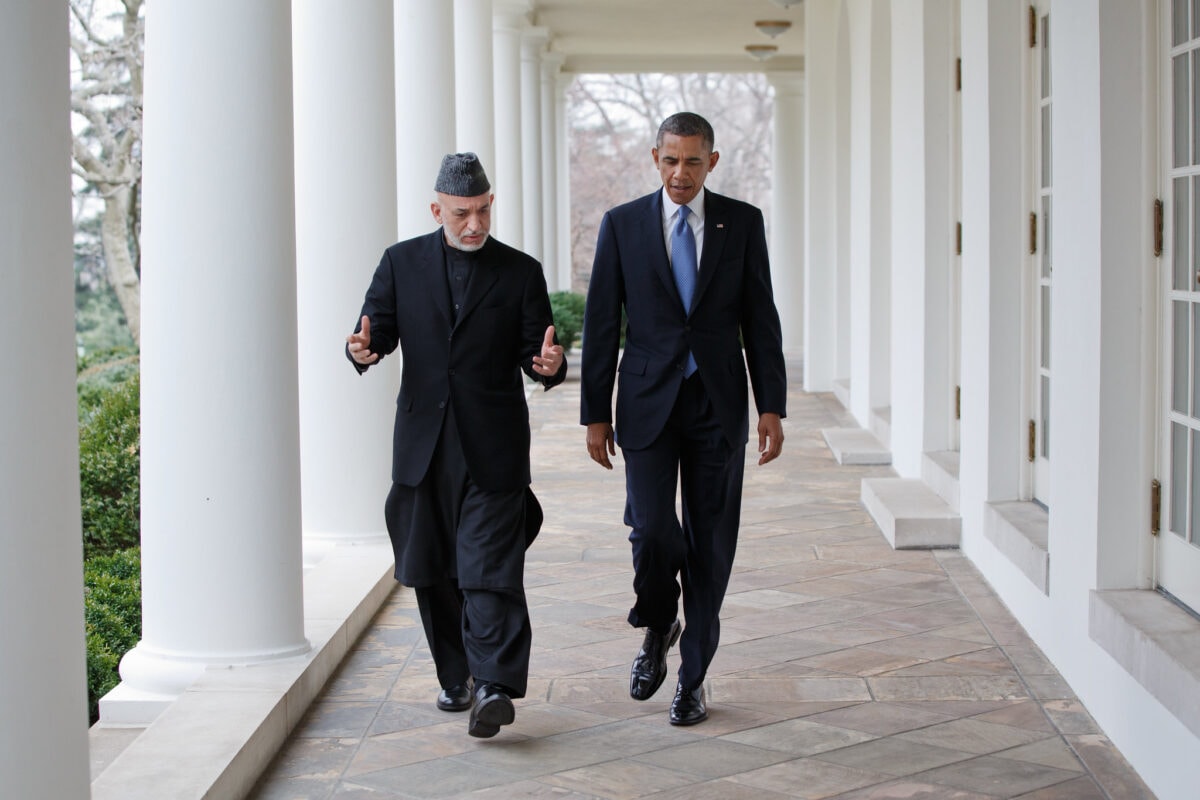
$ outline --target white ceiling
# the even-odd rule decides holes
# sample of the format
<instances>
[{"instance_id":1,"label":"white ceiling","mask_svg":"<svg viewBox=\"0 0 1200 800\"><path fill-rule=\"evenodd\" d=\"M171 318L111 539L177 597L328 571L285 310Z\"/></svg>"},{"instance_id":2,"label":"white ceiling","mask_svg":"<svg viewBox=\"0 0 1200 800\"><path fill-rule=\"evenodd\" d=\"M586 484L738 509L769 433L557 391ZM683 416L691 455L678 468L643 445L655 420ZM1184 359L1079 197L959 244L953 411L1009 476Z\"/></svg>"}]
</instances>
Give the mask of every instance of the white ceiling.
<instances>
[{"instance_id":1,"label":"white ceiling","mask_svg":"<svg viewBox=\"0 0 1200 800\"><path fill-rule=\"evenodd\" d=\"M537 0L532 3L532 23L549 30L551 51L565 56L564 72L737 72L771 70L798 70L803 68L803 3L785 9L770 0ZM773 40L755 28L755 20L787 20L793 26ZM774 44L779 48L776 56L765 62L755 60L743 48L753 44Z\"/></svg>"}]
</instances>

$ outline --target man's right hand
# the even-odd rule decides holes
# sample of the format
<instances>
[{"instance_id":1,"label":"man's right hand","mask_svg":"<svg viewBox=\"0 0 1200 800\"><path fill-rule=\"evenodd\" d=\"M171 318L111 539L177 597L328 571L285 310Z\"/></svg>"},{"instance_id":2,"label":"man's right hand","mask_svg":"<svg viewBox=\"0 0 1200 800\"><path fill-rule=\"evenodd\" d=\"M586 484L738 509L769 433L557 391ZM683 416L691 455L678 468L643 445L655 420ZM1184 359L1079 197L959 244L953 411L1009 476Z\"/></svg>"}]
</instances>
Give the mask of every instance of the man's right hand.
<instances>
[{"instance_id":1,"label":"man's right hand","mask_svg":"<svg viewBox=\"0 0 1200 800\"><path fill-rule=\"evenodd\" d=\"M587 425L586 443L588 452L591 458L600 465L609 470L613 469L609 456L616 454L613 428L611 423L591 423Z\"/></svg>"},{"instance_id":2,"label":"man's right hand","mask_svg":"<svg viewBox=\"0 0 1200 800\"><path fill-rule=\"evenodd\" d=\"M348 351L355 362L362 365L370 365L379 359L379 355L370 351L370 322L369 317L364 315L361 321L361 330L346 337Z\"/></svg>"}]
</instances>

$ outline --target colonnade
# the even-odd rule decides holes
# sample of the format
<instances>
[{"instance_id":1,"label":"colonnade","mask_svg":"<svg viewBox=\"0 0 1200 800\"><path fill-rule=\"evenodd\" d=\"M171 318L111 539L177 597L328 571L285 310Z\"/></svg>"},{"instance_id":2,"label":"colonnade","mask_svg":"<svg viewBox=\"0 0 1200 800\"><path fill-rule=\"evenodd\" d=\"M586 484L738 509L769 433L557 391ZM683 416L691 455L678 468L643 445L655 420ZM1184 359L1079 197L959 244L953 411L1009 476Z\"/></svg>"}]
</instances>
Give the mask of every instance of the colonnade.
<instances>
[{"instance_id":1,"label":"colonnade","mask_svg":"<svg viewBox=\"0 0 1200 800\"><path fill-rule=\"evenodd\" d=\"M529 25L529 0L364 0L338 9L289 1L183 0L154 6L147 18L143 168L142 507L143 634L121 665L122 684L100 703L103 721L138 725L150 722L208 666L256 663L306 654L302 570L335 544L379 540L390 464L390 427L398 378L396 359L362 379L342 363L341 344L384 246L432 228L428 207L437 163L450 148L480 153L496 191L495 235L543 260L551 290L570 288L565 76L561 56L547 52L548 31ZM66 17L46 4L6 4L10 24L0 28L0 112L21 122L0 125L0 247L7 287L0 295L0 331L6 334L0 370L13 390L0 395L0 543L0 637L5 643L0 661L0 772L13 796L85 797L88 785L72 303L70 189L62 154L69 151ZM803 200L803 98L798 75L778 76L777 159L776 186L777 213L799 218ZM776 259L776 283L790 346L800 346L801 261L786 255ZM772 241L777 254L802 252L800 226L775 225Z\"/></svg>"}]
</instances>

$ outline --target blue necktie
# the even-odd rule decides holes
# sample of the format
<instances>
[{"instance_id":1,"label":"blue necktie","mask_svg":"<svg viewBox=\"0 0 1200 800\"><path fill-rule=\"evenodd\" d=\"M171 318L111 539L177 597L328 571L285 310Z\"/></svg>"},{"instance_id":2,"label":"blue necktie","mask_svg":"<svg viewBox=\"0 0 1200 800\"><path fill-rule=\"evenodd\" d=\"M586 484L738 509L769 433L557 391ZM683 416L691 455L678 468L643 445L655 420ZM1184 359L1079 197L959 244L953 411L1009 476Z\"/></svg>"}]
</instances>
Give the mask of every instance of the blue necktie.
<instances>
[{"instance_id":1,"label":"blue necktie","mask_svg":"<svg viewBox=\"0 0 1200 800\"><path fill-rule=\"evenodd\" d=\"M690 210L688 206L684 205L679 208L677 224L672 228L670 245L671 249L672 267L677 287L684 307L685 315L689 312L694 292L697 269L695 239L687 220ZM684 371L685 377L689 377L697 371L697 365L693 356L689 350Z\"/></svg>"}]
</instances>

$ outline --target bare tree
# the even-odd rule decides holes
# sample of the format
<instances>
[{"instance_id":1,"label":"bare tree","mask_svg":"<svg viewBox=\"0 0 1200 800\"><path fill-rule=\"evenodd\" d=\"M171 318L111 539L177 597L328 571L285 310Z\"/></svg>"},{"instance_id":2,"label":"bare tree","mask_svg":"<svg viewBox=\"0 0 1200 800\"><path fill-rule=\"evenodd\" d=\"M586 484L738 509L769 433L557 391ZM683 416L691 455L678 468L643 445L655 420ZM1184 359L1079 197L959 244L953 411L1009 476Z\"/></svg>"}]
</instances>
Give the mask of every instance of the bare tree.
<instances>
[{"instance_id":1,"label":"bare tree","mask_svg":"<svg viewBox=\"0 0 1200 800\"><path fill-rule=\"evenodd\" d=\"M140 196L144 33L143 0L68 0L71 14L71 45L73 70L71 110L76 121L73 147L74 173L84 183L77 193L98 198L102 203L100 235L107 279L116 294L135 344L140 344Z\"/></svg>"},{"instance_id":2,"label":"bare tree","mask_svg":"<svg viewBox=\"0 0 1200 800\"><path fill-rule=\"evenodd\" d=\"M720 160L705 186L757 205L769 216L773 96L764 75L752 74L591 74L578 76L569 90L568 99L572 223L571 242L574 290L586 290L600 220L606 209L650 192L660 185L650 153L659 124L666 116L679 111L695 111L713 123Z\"/></svg>"}]
</instances>

